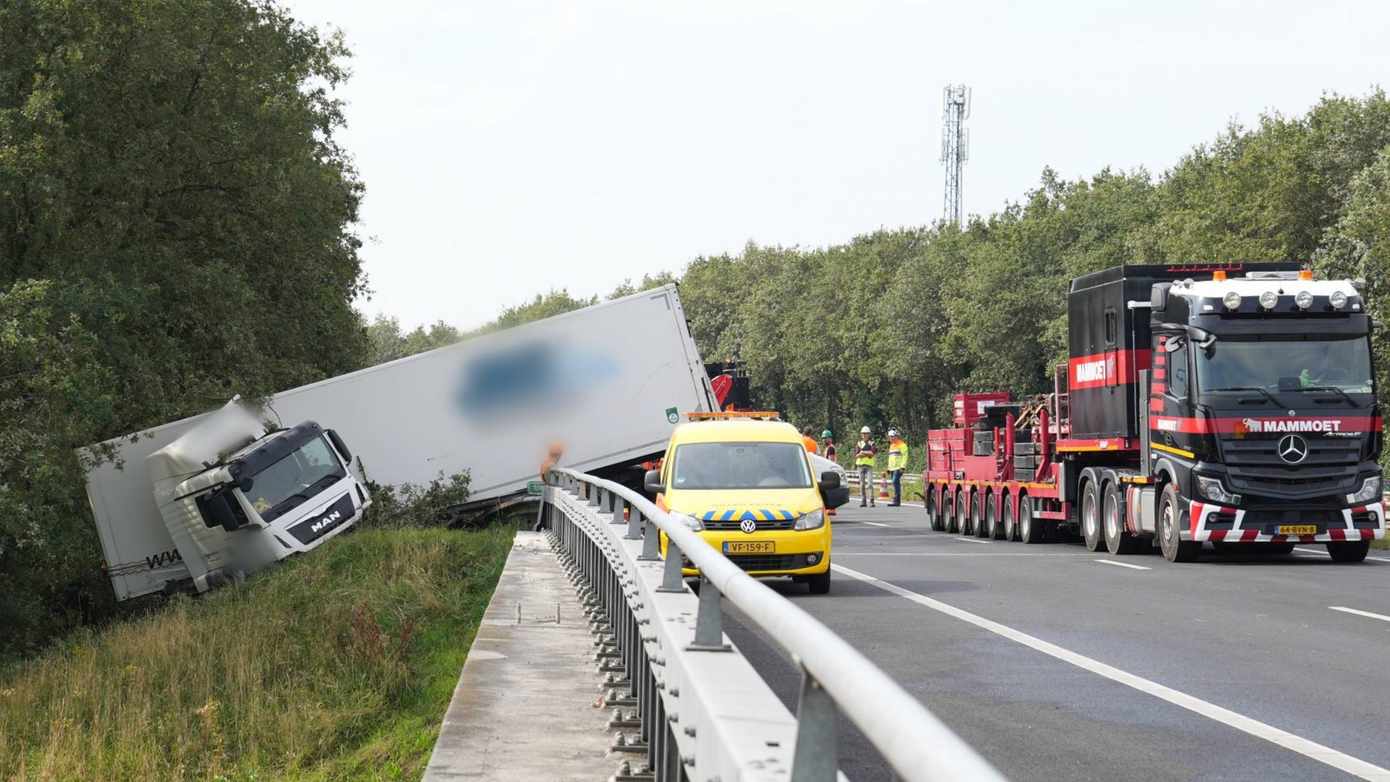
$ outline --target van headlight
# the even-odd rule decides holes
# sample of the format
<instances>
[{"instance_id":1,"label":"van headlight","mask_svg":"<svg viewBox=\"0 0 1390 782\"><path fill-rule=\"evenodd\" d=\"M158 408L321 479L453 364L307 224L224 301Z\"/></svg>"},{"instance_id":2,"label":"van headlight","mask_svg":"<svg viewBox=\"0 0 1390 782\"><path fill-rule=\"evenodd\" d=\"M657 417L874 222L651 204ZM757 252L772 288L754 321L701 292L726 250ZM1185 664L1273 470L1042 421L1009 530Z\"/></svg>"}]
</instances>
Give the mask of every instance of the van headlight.
<instances>
[{"instance_id":1,"label":"van headlight","mask_svg":"<svg viewBox=\"0 0 1390 782\"><path fill-rule=\"evenodd\" d=\"M1346 496L1347 502L1354 505L1367 503L1377 498L1381 492L1381 478L1378 476L1373 476L1368 478L1364 479L1363 483L1358 491L1352 494Z\"/></svg>"},{"instance_id":2,"label":"van headlight","mask_svg":"<svg viewBox=\"0 0 1390 782\"><path fill-rule=\"evenodd\" d=\"M1198 489L1201 494L1214 502L1232 505L1239 504L1241 500L1241 495L1228 492L1225 488L1220 478L1197 476Z\"/></svg>"},{"instance_id":3,"label":"van headlight","mask_svg":"<svg viewBox=\"0 0 1390 782\"><path fill-rule=\"evenodd\" d=\"M822 509L817 509L802 515L796 520L794 530L810 530L820 528L824 523L824 513Z\"/></svg>"},{"instance_id":4,"label":"van headlight","mask_svg":"<svg viewBox=\"0 0 1390 782\"><path fill-rule=\"evenodd\" d=\"M703 524L699 519L689 514L673 513L672 517L686 526L691 530L698 532L703 530Z\"/></svg>"}]
</instances>

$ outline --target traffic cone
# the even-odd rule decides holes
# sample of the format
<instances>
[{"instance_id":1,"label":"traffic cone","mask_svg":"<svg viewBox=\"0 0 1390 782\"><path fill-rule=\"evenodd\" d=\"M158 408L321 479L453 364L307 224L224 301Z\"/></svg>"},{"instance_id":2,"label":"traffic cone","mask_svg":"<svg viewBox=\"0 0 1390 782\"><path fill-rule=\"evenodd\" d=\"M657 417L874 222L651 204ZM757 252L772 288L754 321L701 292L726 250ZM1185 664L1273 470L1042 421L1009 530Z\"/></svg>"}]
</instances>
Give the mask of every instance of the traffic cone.
<instances>
[{"instance_id":1,"label":"traffic cone","mask_svg":"<svg viewBox=\"0 0 1390 782\"><path fill-rule=\"evenodd\" d=\"M888 481L885 473L885 478L880 486L878 497L880 499L887 500L891 498L888 490Z\"/></svg>"}]
</instances>

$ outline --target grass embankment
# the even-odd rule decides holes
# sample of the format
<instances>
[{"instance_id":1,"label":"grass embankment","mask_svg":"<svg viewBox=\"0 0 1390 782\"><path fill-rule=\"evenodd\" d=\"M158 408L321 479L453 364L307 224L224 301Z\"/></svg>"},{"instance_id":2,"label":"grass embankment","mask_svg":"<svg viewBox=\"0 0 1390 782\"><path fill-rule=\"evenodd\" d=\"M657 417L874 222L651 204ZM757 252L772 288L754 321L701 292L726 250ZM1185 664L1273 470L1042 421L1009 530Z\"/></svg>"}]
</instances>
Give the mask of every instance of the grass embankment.
<instances>
[{"instance_id":1,"label":"grass embankment","mask_svg":"<svg viewBox=\"0 0 1390 782\"><path fill-rule=\"evenodd\" d=\"M38 658L0 670L0 780L161 779L260 780L419 779L462 664L510 547L511 528L469 533L434 530L366 531L344 537L244 584L195 599L179 598L152 614L100 632L84 632Z\"/></svg>"}]
</instances>

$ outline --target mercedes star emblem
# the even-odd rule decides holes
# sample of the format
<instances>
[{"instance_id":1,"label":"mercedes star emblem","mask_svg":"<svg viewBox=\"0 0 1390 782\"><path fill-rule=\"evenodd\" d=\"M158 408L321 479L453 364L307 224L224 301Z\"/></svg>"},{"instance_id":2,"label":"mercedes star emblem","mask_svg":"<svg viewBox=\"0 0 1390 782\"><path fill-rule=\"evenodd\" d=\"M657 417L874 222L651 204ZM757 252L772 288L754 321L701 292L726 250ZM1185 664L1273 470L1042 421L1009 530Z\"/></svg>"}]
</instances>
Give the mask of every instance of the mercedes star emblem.
<instances>
[{"instance_id":1,"label":"mercedes star emblem","mask_svg":"<svg viewBox=\"0 0 1390 782\"><path fill-rule=\"evenodd\" d=\"M1289 434L1280 439L1277 446L1277 453L1282 460L1289 464L1297 464L1301 462L1307 457L1309 448L1305 439L1298 435Z\"/></svg>"},{"instance_id":2,"label":"mercedes star emblem","mask_svg":"<svg viewBox=\"0 0 1390 782\"><path fill-rule=\"evenodd\" d=\"M756 521L750 518L745 518L740 523L740 528L744 533L751 534L755 532L757 528Z\"/></svg>"}]
</instances>

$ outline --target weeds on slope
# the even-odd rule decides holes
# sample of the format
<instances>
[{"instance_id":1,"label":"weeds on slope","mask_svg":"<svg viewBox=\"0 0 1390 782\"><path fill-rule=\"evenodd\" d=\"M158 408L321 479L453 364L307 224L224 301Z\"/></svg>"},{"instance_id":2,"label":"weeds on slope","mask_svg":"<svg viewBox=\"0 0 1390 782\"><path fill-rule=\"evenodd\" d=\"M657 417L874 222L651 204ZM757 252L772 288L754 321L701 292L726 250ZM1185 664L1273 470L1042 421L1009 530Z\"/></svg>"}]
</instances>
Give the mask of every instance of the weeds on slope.
<instances>
[{"instance_id":1,"label":"weeds on slope","mask_svg":"<svg viewBox=\"0 0 1390 782\"><path fill-rule=\"evenodd\" d=\"M363 531L331 542L312 556L294 560L243 585L193 599L181 597L146 617L99 632L83 632L40 657L0 670L0 780L125 779L415 779L422 773L460 667L508 552L513 531L499 528L469 533L434 530Z\"/></svg>"}]
</instances>

